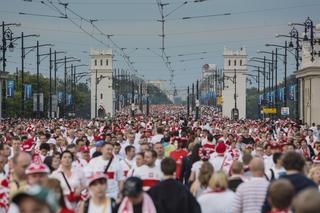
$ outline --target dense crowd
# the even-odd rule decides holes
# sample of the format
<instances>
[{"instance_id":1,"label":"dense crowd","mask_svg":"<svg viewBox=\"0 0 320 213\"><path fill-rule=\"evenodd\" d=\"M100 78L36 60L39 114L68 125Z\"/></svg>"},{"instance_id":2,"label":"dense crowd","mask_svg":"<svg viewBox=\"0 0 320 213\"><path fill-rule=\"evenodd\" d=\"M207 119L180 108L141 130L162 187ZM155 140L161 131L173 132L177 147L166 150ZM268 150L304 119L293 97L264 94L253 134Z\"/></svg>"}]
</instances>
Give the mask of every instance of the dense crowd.
<instances>
[{"instance_id":1,"label":"dense crowd","mask_svg":"<svg viewBox=\"0 0 320 213\"><path fill-rule=\"evenodd\" d=\"M159 105L151 107L150 116L137 114L132 117L130 113L120 112L112 118L87 120L79 119L70 120L62 119L43 120L33 119L4 119L0 124L0 212L47 213L70 213L74 212L87 213L113 212L126 213L196 213L200 212L207 213L215 212L220 213L255 213L259 212L268 213L311 213L320 212L320 126L315 124L310 126L287 119L277 120L231 120L223 117L212 107L201 107L201 118L195 121L194 116L186 117L186 110L183 106Z\"/></svg>"}]
</instances>

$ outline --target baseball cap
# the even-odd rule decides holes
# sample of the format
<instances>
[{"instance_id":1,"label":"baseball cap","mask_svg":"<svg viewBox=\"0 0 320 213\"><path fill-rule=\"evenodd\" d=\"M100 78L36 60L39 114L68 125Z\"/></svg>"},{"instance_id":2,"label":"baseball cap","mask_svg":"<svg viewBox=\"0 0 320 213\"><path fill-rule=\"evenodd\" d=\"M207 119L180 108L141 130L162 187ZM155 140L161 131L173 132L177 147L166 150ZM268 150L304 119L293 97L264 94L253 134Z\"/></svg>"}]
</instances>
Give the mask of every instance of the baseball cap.
<instances>
[{"instance_id":1,"label":"baseball cap","mask_svg":"<svg viewBox=\"0 0 320 213\"><path fill-rule=\"evenodd\" d=\"M42 163L39 164L35 163L31 163L28 167L25 172L28 176L30 174L41 173L45 173L49 174L50 172L49 168L44 164Z\"/></svg>"},{"instance_id":2,"label":"baseball cap","mask_svg":"<svg viewBox=\"0 0 320 213\"><path fill-rule=\"evenodd\" d=\"M125 181L124 185L124 189L123 191L125 196L134 197L140 194L143 190L143 182L140 178L136 177L130 177Z\"/></svg>"},{"instance_id":3,"label":"baseball cap","mask_svg":"<svg viewBox=\"0 0 320 213\"><path fill-rule=\"evenodd\" d=\"M101 140L100 140L96 142L95 145L97 147L102 147L104 145L105 141Z\"/></svg>"},{"instance_id":4,"label":"baseball cap","mask_svg":"<svg viewBox=\"0 0 320 213\"><path fill-rule=\"evenodd\" d=\"M87 186L90 186L92 182L94 182L96 180L101 179L105 179L107 182L107 178L106 174L105 174L101 172L97 172L95 173L89 177L88 176L87 182Z\"/></svg>"},{"instance_id":5,"label":"baseball cap","mask_svg":"<svg viewBox=\"0 0 320 213\"><path fill-rule=\"evenodd\" d=\"M82 146L80 149L80 152L85 153L86 152L90 152L90 148L86 146Z\"/></svg>"}]
</instances>

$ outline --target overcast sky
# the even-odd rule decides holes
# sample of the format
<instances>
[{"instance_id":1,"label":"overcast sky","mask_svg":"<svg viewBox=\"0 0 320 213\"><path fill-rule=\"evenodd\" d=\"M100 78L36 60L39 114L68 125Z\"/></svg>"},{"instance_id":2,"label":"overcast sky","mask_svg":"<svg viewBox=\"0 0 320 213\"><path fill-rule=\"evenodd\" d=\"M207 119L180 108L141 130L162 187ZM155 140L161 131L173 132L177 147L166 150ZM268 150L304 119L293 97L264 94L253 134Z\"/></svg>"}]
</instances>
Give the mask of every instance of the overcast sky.
<instances>
[{"instance_id":1,"label":"overcast sky","mask_svg":"<svg viewBox=\"0 0 320 213\"><path fill-rule=\"evenodd\" d=\"M290 29L287 22L302 22L309 16L316 23L320 22L319 12L320 8L319 0L209 0L199 3L189 2L168 16L165 23L165 50L171 61L175 74L174 80L178 89L184 89L201 76L201 66L206 63L217 64L221 69L223 65L223 47L238 49L243 46L247 48L249 56L255 56L257 50L272 50L265 47L264 43L274 43L283 44L283 39L275 38L275 34L287 34ZM169 79L170 73L159 56L161 45L161 23L157 21L161 16L155 0L70 0L68 7L84 18L98 21L93 22L106 34L112 34L112 38L120 48L127 48L123 50L129 55L134 67L147 80L154 79ZM89 24L67 11L68 16L71 20L59 18L24 15L19 15L20 12L45 15L60 16L56 9L57 8L64 12L63 6L59 5L56 0L52 0L52 4L47 0L43 0L47 4L43 4L40 0L29 2L18 0L0 0L1 4L0 13L0 20L7 22L19 22L23 26L14 28L14 36L19 36L22 30L25 34L40 34L39 43L51 43L55 45L54 49L67 51L69 56L79 57L83 63L89 64L89 53L90 48L106 49L110 42ZM17 47L13 53L9 53L7 70L12 71L21 66L20 59L20 44L18 40ZM161 1L170 4L164 8L166 14L178 7L183 2L180 0ZM35 72L35 53L30 53L26 60L26 68ZM182 17L210 15L231 12L230 16L211 17L182 20ZM115 57L114 68L129 69L117 53ZM41 65L43 75L48 75L48 63L45 59ZM105 43L100 43L85 33L75 24L81 25L83 29ZM25 42L26 46L36 45L36 38L27 38ZM49 48L42 48L41 53L47 53ZM294 59L290 56L289 63L294 65ZM290 66L289 74L293 72L293 66ZM77 70L86 71L84 67ZM177 56L181 54L188 54L185 56ZM284 75L280 72L280 78ZM199 54L206 51L206 54ZM62 69L59 74L62 76Z\"/></svg>"}]
</instances>

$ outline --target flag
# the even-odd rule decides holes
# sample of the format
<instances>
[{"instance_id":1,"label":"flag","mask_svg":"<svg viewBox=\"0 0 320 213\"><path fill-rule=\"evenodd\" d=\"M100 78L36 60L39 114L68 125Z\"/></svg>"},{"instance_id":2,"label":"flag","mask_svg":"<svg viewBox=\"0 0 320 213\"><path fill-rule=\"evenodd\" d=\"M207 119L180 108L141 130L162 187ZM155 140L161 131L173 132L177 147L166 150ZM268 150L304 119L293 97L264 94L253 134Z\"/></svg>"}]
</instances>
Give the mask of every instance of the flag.
<instances>
[{"instance_id":1,"label":"flag","mask_svg":"<svg viewBox=\"0 0 320 213\"><path fill-rule=\"evenodd\" d=\"M63 102L64 100L64 92L58 92L58 102L59 104Z\"/></svg>"},{"instance_id":2,"label":"flag","mask_svg":"<svg viewBox=\"0 0 320 213\"><path fill-rule=\"evenodd\" d=\"M71 94L67 94L67 105L71 105L73 102L73 98Z\"/></svg>"},{"instance_id":3,"label":"flag","mask_svg":"<svg viewBox=\"0 0 320 213\"><path fill-rule=\"evenodd\" d=\"M32 85L30 84L25 84L24 87L24 100L30 100L32 97Z\"/></svg>"},{"instance_id":4,"label":"flag","mask_svg":"<svg viewBox=\"0 0 320 213\"><path fill-rule=\"evenodd\" d=\"M280 88L279 90L278 88L278 100L280 101L284 101L284 95L285 89L284 88Z\"/></svg>"},{"instance_id":5,"label":"flag","mask_svg":"<svg viewBox=\"0 0 320 213\"><path fill-rule=\"evenodd\" d=\"M261 105L262 104L263 96L263 94L261 94L259 95L258 104Z\"/></svg>"},{"instance_id":6,"label":"flag","mask_svg":"<svg viewBox=\"0 0 320 213\"><path fill-rule=\"evenodd\" d=\"M6 97L14 97L14 81L12 80L6 80Z\"/></svg>"}]
</instances>

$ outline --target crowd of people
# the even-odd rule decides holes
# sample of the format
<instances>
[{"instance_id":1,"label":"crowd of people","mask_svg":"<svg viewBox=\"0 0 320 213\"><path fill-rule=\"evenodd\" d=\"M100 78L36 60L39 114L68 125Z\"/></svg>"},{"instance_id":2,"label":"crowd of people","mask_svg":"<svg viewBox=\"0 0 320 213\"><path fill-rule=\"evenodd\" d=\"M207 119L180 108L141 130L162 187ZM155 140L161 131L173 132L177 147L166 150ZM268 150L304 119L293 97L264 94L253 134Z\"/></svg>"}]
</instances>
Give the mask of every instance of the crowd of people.
<instances>
[{"instance_id":1,"label":"crowd of people","mask_svg":"<svg viewBox=\"0 0 320 213\"><path fill-rule=\"evenodd\" d=\"M320 212L320 126L315 124L309 126L289 119L239 120L232 120L223 117L214 107L201 107L201 118L195 121L194 116L187 117L185 107L169 105L151 105L150 116L139 114L132 116L125 112L119 112L111 118L86 120L82 119L54 119L50 120L28 119L4 119L0 124L0 212L47 213L99 213L113 212L124 213L214 213L259 213L313 213Z\"/></svg>"}]
</instances>

